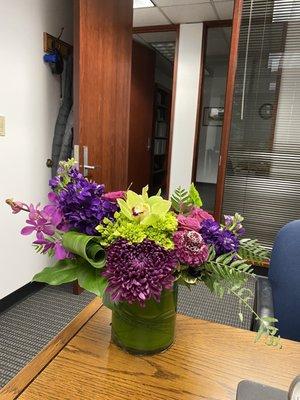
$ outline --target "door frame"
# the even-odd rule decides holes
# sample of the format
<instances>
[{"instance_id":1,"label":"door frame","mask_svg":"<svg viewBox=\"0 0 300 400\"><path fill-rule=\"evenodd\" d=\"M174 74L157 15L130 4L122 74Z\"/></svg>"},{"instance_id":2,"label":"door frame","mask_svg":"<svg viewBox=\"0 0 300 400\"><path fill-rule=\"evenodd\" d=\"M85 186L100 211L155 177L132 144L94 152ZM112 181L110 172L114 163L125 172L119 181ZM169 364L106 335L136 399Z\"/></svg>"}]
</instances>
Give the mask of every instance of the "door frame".
<instances>
[{"instance_id":1,"label":"door frame","mask_svg":"<svg viewBox=\"0 0 300 400\"><path fill-rule=\"evenodd\" d=\"M176 32L175 55L173 69L172 95L171 103L170 126L169 133L167 162L166 183L166 197L169 197L170 176L172 148L173 138L174 120L175 110L176 86L177 80L178 58L179 37L180 25L178 24L170 24L168 25L147 26L139 27L135 27L131 30L133 34L144 33L166 32L170 31Z\"/></svg>"},{"instance_id":2,"label":"door frame","mask_svg":"<svg viewBox=\"0 0 300 400\"><path fill-rule=\"evenodd\" d=\"M207 33L209 28L226 27L233 27L233 20L217 20L215 21L209 21L203 22L203 29L202 42L201 57L200 74L198 94L198 100L196 121L195 136L193 156L192 177L192 182L196 182L196 178L198 155L198 150L200 139L200 131L202 119L202 115L203 97L205 73L204 74L205 66L206 55L207 43ZM221 136L222 138L223 136L224 122L223 124ZM226 96L225 98L225 105L226 107ZM225 107L224 108L224 115L225 113ZM229 63L228 65L228 71L229 69ZM228 73L227 75L227 81L228 79ZM219 170L220 168L220 162L219 164ZM217 188L218 186L218 180L217 182ZM215 205L215 211L216 209L216 203ZM211 212L213 210L208 210Z\"/></svg>"}]
</instances>

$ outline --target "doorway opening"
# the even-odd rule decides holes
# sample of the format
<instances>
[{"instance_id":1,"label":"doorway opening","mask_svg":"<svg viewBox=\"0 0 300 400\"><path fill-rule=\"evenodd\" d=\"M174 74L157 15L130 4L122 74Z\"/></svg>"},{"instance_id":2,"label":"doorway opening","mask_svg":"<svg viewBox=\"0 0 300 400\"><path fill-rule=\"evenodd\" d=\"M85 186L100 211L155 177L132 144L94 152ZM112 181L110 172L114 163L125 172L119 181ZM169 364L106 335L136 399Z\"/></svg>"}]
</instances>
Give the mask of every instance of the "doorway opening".
<instances>
[{"instance_id":1,"label":"doorway opening","mask_svg":"<svg viewBox=\"0 0 300 400\"><path fill-rule=\"evenodd\" d=\"M157 31L147 28L139 28L134 30L133 37L130 113L130 120L128 182L134 191L139 191L149 183L149 194L155 194L160 188L164 196L168 196L169 164L170 148L172 129L172 106L174 79L176 72L176 54L178 30L176 26L169 27L157 27Z\"/></svg>"},{"instance_id":2,"label":"doorway opening","mask_svg":"<svg viewBox=\"0 0 300 400\"><path fill-rule=\"evenodd\" d=\"M214 214L215 209L216 191L220 154L221 140L224 111L228 64L230 51L231 25L231 21L221 21L216 23L204 24L203 41L203 54L202 81L198 115L198 119L194 159L193 180L197 188L201 195L205 208Z\"/></svg>"}]
</instances>

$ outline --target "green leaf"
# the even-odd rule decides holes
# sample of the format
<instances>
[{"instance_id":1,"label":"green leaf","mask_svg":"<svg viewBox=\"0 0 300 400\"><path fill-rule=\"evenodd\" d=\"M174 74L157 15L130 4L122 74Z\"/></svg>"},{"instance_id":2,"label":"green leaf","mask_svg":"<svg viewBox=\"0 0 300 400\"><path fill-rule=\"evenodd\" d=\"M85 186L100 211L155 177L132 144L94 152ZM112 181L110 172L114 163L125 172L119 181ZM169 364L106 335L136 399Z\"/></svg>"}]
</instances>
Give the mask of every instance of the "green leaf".
<instances>
[{"instance_id":1,"label":"green leaf","mask_svg":"<svg viewBox=\"0 0 300 400\"><path fill-rule=\"evenodd\" d=\"M63 246L72 253L77 255L83 258L95 268L100 269L104 267L106 262L105 257L105 252L103 248L100 243L100 237L96 236L91 236L73 231L69 231L63 235Z\"/></svg>"},{"instance_id":2,"label":"green leaf","mask_svg":"<svg viewBox=\"0 0 300 400\"><path fill-rule=\"evenodd\" d=\"M80 286L84 289L101 297L102 297L107 285L107 281L100 273L99 269L96 269L84 259L80 258L76 259L68 259L59 261L51 267L47 267L42 271L34 276L33 281L42 282L52 285L59 285L77 280Z\"/></svg>"},{"instance_id":3,"label":"green leaf","mask_svg":"<svg viewBox=\"0 0 300 400\"><path fill-rule=\"evenodd\" d=\"M198 278L193 276L188 273L188 270L183 270L181 273L181 277L186 283L190 284L194 284L198 282Z\"/></svg>"},{"instance_id":4,"label":"green leaf","mask_svg":"<svg viewBox=\"0 0 300 400\"><path fill-rule=\"evenodd\" d=\"M107 279L100 275L99 270L95 269L88 264L89 263L83 263L85 264L81 264L80 268L78 269L78 273L77 277L80 287L90 292L95 294L100 297L102 297L104 293L107 286Z\"/></svg>"},{"instance_id":5,"label":"green leaf","mask_svg":"<svg viewBox=\"0 0 300 400\"><path fill-rule=\"evenodd\" d=\"M189 196L191 201L195 206L200 207L204 204L203 203L198 191L195 186L193 182L190 186L189 191Z\"/></svg>"},{"instance_id":6,"label":"green leaf","mask_svg":"<svg viewBox=\"0 0 300 400\"><path fill-rule=\"evenodd\" d=\"M33 278L32 281L47 283L51 285L60 285L66 283L75 281L77 279L78 269L78 262L75 260L68 259L64 260L61 260L55 263L53 266L44 268L41 272L37 273Z\"/></svg>"}]
</instances>

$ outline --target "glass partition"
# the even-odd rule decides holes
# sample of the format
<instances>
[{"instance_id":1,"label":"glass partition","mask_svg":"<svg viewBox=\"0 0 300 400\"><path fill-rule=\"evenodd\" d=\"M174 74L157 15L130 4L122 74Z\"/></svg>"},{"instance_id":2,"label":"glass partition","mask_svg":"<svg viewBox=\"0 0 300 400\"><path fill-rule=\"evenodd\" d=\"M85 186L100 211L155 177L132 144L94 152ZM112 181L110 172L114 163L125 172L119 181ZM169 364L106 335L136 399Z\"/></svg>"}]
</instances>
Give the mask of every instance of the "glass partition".
<instances>
[{"instance_id":1,"label":"glass partition","mask_svg":"<svg viewBox=\"0 0 300 400\"><path fill-rule=\"evenodd\" d=\"M233 104L233 109L223 203L223 214L232 214L237 211L244 215L247 236L257 237L265 244L271 246L279 229L289 221L300 218L300 0L244 0L241 28L239 42L238 59Z\"/></svg>"},{"instance_id":2,"label":"glass partition","mask_svg":"<svg viewBox=\"0 0 300 400\"><path fill-rule=\"evenodd\" d=\"M231 27L208 27L206 37L204 61L204 74L202 87L201 116L200 128L198 144L198 152L195 181L197 187L201 194L206 209L213 212L214 210L216 186L217 181L221 138L224 110L225 93L227 76L227 72L230 44Z\"/></svg>"}]
</instances>

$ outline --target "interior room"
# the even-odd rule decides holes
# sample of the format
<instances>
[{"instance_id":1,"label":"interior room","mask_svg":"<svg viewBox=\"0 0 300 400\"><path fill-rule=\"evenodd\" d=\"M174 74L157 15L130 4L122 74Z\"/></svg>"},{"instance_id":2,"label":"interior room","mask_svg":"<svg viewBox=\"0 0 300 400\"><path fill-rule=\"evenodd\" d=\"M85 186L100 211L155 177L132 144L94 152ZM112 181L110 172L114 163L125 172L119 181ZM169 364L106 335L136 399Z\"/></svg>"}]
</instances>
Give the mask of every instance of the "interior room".
<instances>
[{"instance_id":1,"label":"interior room","mask_svg":"<svg viewBox=\"0 0 300 400\"><path fill-rule=\"evenodd\" d=\"M80 399L153 400L171 399L178 400L300 400L300 394L300 119L300 0L0 0L0 217L2 224L0 240L0 400Z\"/></svg>"}]
</instances>

